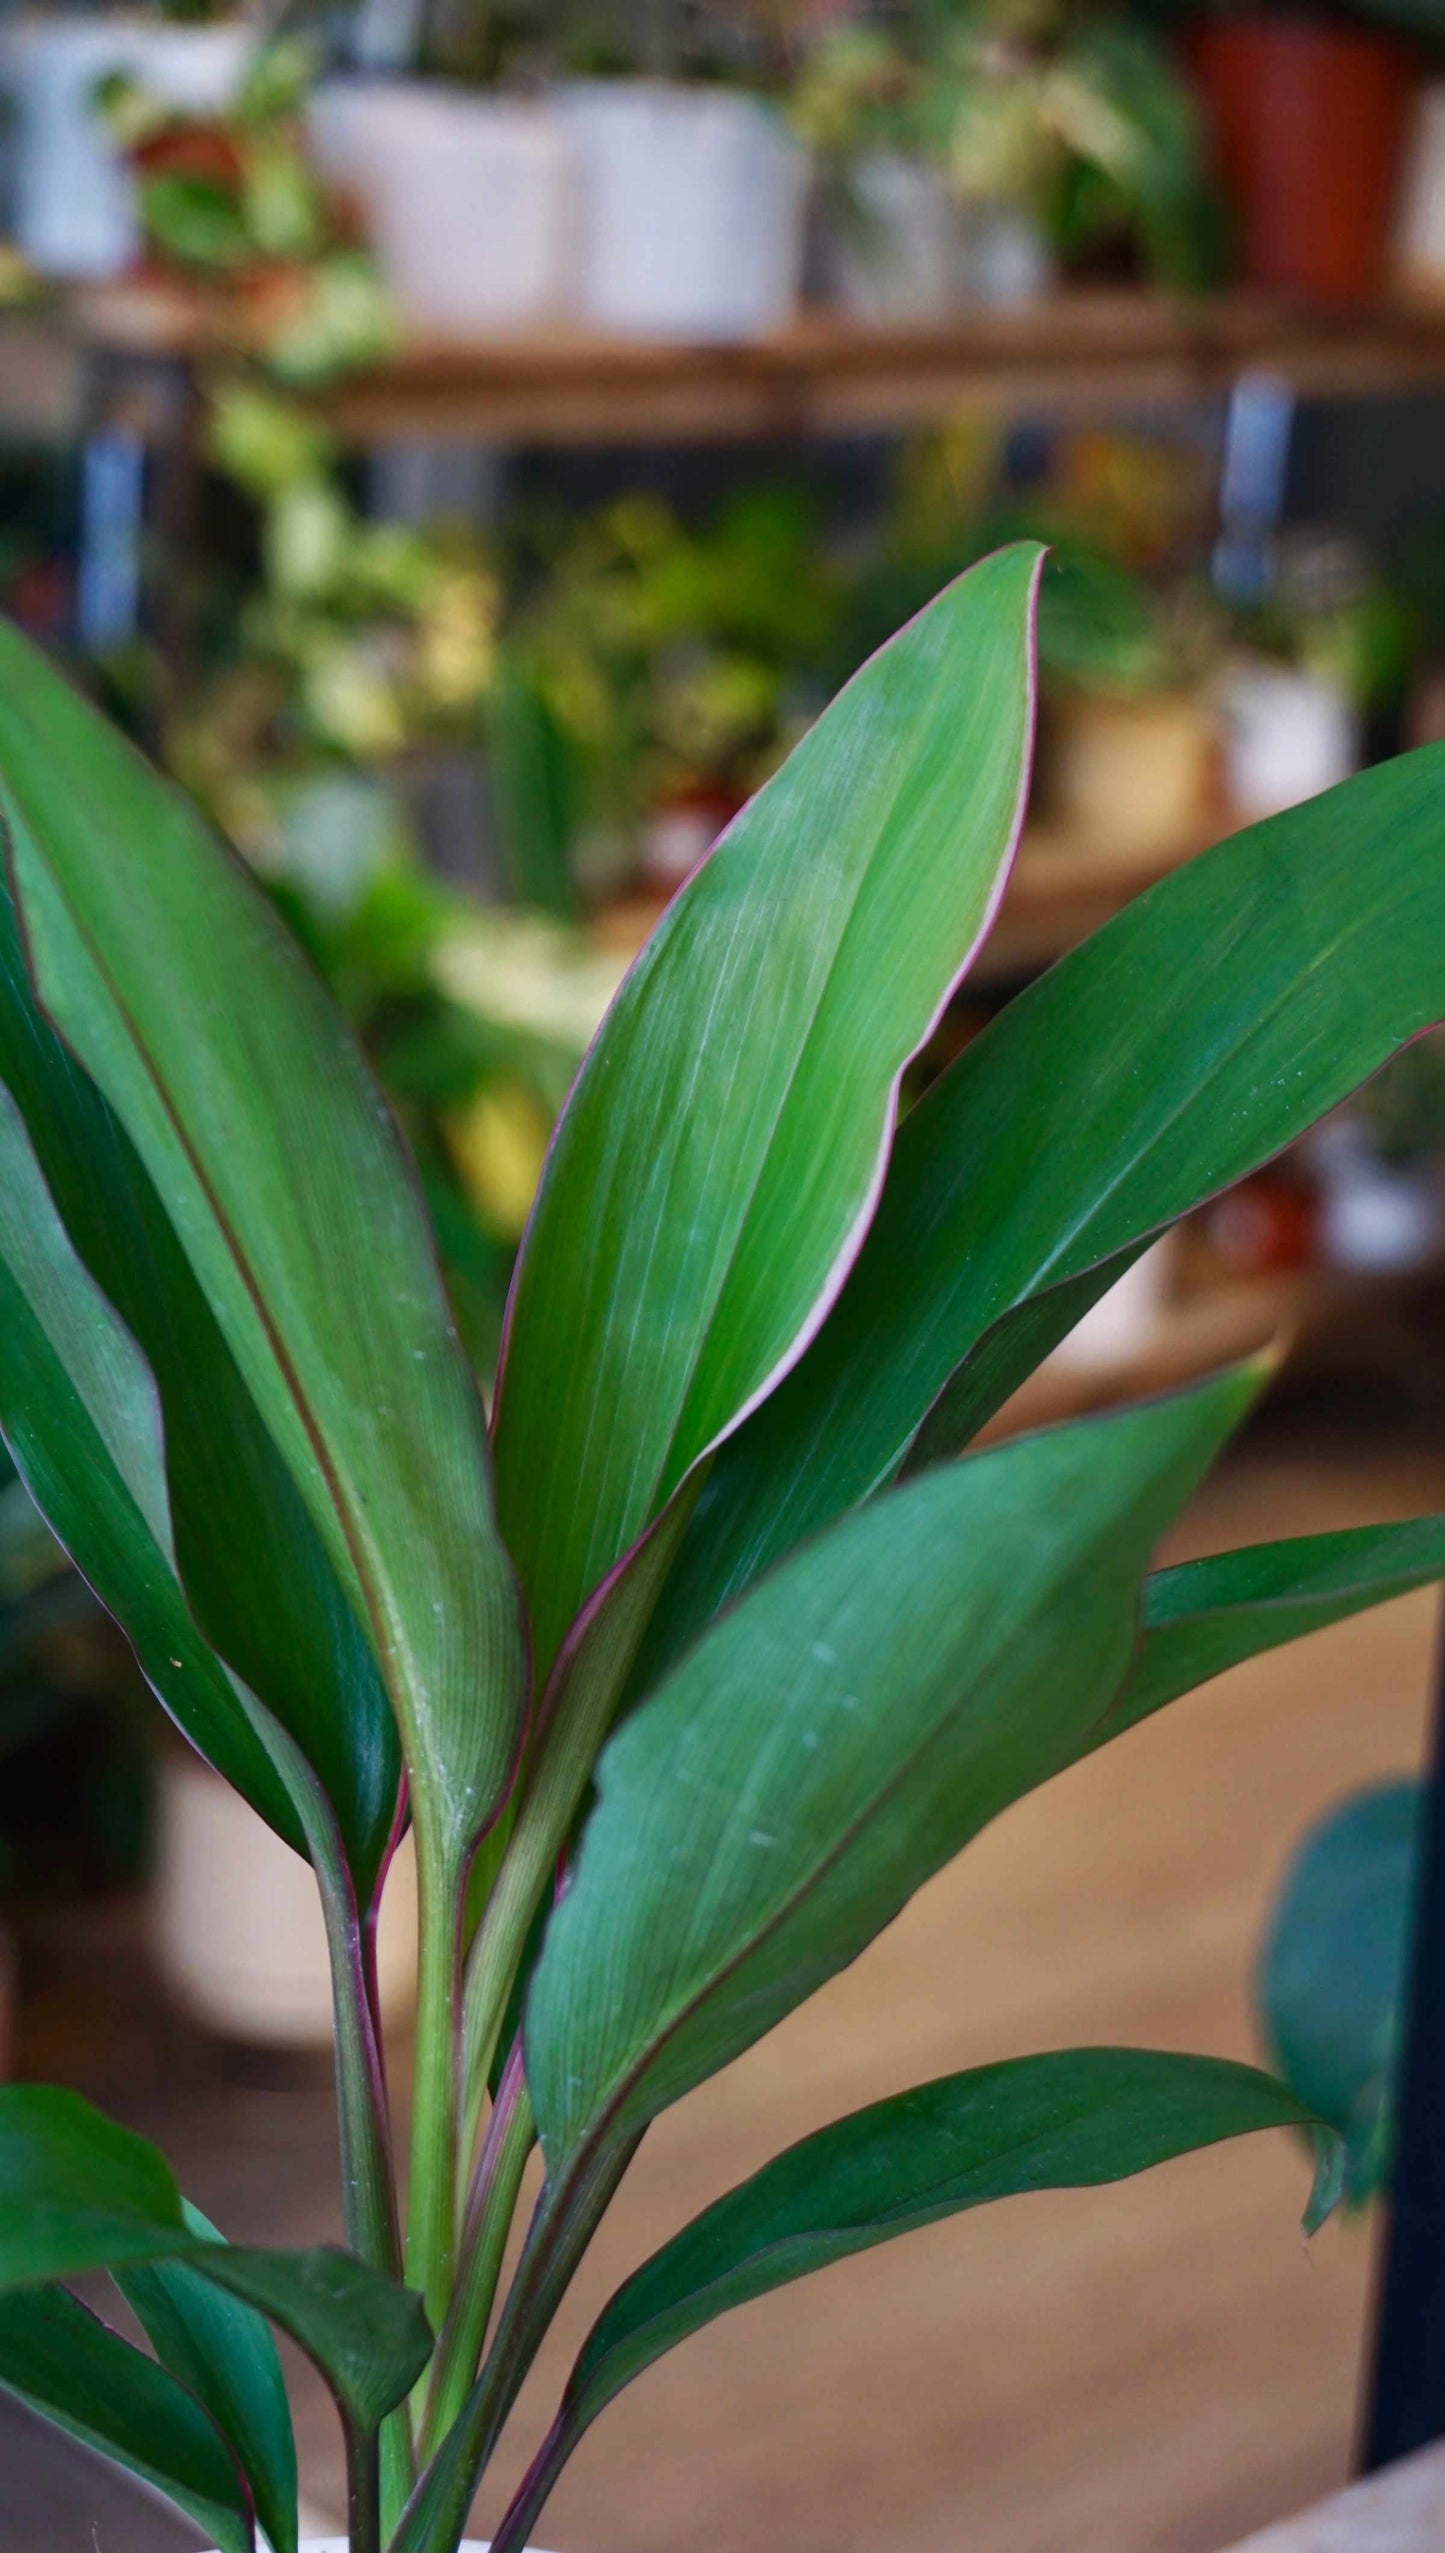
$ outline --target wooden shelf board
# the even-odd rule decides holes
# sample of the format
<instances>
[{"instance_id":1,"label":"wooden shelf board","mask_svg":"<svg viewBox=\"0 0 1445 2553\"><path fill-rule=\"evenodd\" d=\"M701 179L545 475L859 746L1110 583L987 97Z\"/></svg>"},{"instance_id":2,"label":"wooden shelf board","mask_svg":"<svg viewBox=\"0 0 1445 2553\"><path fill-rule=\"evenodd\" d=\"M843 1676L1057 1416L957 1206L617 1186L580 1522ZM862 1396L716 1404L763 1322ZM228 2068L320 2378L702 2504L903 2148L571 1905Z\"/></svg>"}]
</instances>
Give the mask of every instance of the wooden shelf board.
<instances>
[{"instance_id":1,"label":"wooden shelf board","mask_svg":"<svg viewBox=\"0 0 1445 2553\"><path fill-rule=\"evenodd\" d=\"M1319 309L1245 291L1187 301L1141 291L1073 290L1021 312L970 311L946 326L881 329L814 312L763 342L738 346L676 344L558 332L465 343L417 339L391 360L334 392L324 405L342 433L364 444L415 436L556 446L853 434L928 422L967 401L1010 411L1191 398L1224 389L1245 366L1267 364L1303 392L1358 397L1445 384L1445 308L1425 303L1386 303L1363 311ZM213 307L166 287L129 283L59 296L44 314L12 315L0 324L0 425L22 423L36 399L36 373L48 358L44 401L54 408L56 367L187 365L224 345Z\"/></svg>"}]
</instances>

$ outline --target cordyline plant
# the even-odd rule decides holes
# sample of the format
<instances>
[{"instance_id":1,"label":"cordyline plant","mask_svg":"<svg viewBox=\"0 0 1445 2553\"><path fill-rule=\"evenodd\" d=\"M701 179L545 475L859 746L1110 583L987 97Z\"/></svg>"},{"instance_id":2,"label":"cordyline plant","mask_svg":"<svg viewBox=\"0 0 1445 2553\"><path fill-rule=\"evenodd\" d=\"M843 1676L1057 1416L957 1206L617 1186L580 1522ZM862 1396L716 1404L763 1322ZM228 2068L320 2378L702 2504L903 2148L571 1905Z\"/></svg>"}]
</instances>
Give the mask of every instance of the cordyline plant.
<instances>
[{"instance_id":1,"label":"cordyline plant","mask_svg":"<svg viewBox=\"0 0 1445 2553\"><path fill-rule=\"evenodd\" d=\"M976 566L863 668L674 902L613 1005L563 1114L519 1260L490 1439L397 1135L344 1025L268 906L194 816L16 635L0 635L0 797L7 853L0 988L0 1420L19 1472L186 1735L315 1869L334 1962L345 2251L233 2248L184 2200L160 2154L62 2089L0 2093L0 2383L159 2484L229 2553L296 2547L295 2453L269 2320L301 2342L332 2386L346 2435L353 2553L449 2553L551 2318L653 2117L737 2056L861 1950L928 1878L1012 1801L1230 1663L1445 1572L1445 1518L1264 1546L1149 1575L1150 1553L1256 1391L1256 1370L969 1455L980 1426L1158 1231L1278 1151L1445 1009L1445 748L1417 752L1224 843L1147 894L1003 1012L894 1130L900 1079L979 946L1001 897L1026 795L1038 551L1016 546ZM727 2307L911 2227L1022 2189L1105 2182L1242 2131L1294 2122L1333 2154L1305 2105L1261 2072L1207 2058L1100 2048L1011 2058L901 2092L786 2151L650 2258L601 2313L496 2545L517 2553L569 2451L619 2388ZM385 1868L408 1818L419 1860L420 1964L409 2165L393 2157L370 1956ZM154 2345L144 2354L73 2299L66 2280L108 2270ZM534 2144L542 2191L504 2296L505 2242Z\"/></svg>"}]
</instances>

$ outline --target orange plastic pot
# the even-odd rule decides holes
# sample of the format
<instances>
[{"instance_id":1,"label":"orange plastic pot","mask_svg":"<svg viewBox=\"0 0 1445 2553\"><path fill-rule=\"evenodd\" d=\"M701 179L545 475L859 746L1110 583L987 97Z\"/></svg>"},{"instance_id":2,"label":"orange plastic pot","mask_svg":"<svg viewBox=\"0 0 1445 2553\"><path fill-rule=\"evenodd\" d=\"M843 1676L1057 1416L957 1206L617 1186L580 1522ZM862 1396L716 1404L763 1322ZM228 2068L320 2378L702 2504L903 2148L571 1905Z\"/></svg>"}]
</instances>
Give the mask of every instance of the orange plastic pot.
<instances>
[{"instance_id":1,"label":"orange plastic pot","mask_svg":"<svg viewBox=\"0 0 1445 2553\"><path fill-rule=\"evenodd\" d=\"M1381 287L1414 64L1408 51L1383 34L1296 18L1259 15L1208 21L1195 34L1194 59L1219 171L1234 205L1243 275L1251 283L1334 302L1366 300Z\"/></svg>"}]
</instances>

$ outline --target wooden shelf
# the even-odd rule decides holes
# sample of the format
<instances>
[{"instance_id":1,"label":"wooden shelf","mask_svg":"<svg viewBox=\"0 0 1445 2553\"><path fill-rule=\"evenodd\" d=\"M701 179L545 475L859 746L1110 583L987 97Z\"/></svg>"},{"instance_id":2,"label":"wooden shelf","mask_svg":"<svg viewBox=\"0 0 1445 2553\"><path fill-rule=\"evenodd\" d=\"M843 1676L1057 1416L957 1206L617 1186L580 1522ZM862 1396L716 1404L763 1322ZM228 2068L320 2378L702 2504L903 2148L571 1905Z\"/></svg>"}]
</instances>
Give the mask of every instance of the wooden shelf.
<instances>
[{"instance_id":1,"label":"wooden shelf","mask_svg":"<svg viewBox=\"0 0 1445 2553\"><path fill-rule=\"evenodd\" d=\"M1445 385L1445 307L1392 303L1362 311L1321 309L1240 291L1185 302L1143 291L1069 291L1024 312L968 312L946 327L880 329L814 313L761 344L700 346L561 333L466 343L419 340L324 403L341 432L363 444L413 437L556 446L840 435L889 430L940 418L965 401L1007 411L1188 399L1223 390L1245 367L1266 365L1304 395L1371 396ZM225 342L208 307L171 289L126 284L59 297L44 311L0 321L0 427L51 431L84 412L98 365L117 396L127 375L143 416L145 375L199 360Z\"/></svg>"}]
</instances>

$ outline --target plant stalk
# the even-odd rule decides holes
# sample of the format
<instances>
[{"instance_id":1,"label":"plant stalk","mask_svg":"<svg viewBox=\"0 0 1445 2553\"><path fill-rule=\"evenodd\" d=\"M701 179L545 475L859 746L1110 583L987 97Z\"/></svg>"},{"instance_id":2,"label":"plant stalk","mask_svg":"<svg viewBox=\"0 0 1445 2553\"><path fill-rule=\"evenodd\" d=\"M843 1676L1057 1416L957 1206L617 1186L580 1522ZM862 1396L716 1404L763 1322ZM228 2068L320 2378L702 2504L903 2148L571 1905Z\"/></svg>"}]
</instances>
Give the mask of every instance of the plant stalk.
<instances>
[{"instance_id":1,"label":"plant stalk","mask_svg":"<svg viewBox=\"0 0 1445 2553\"><path fill-rule=\"evenodd\" d=\"M381 2553L378 2441L375 2433L362 2430L348 2420L344 2421L348 2492L349 2553Z\"/></svg>"},{"instance_id":2,"label":"plant stalk","mask_svg":"<svg viewBox=\"0 0 1445 2553\"><path fill-rule=\"evenodd\" d=\"M535 2128L518 2046L509 2059L489 2125L464 2225L453 2303L438 2346L423 2433L423 2452L432 2454L463 2408L482 2354L523 2175L535 2138Z\"/></svg>"},{"instance_id":3,"label":"plant stalk","mask_svg":"<svg viewBox=\"0 0 1445 2553\"><path fill-rule=\"evenodd\" d=\"M469 2159L478 2136L488 2075L532 1922L548 1888L571 1824L572 1809L563 1816L549 1786L527 1793L467 1960L462 2009L463 2124L462 2151Z\"/></svg>"},{"instance_id":4,"label":"plant stalk","mask_svg":"<svg viewBox=\"0 0 1445 2553\"><path fill-rule=\"evenodd\" d=\"M406 2281L422 2294L434 2330L441 2330L450 2304L455 2264L455 2200L458 2142L458 2082L461 1934L465 1882L453 1854L419 1826L417 1833L419 1953L406 2258Z\"/></svg>"},{"instance_id":5,"label":"plant stalk","mask_svg":"<svg viewBox=\"0 0 1445 2553\"><path fill-rule=\"evenodd\" d=\"M506 2511L493 2538L489 2553L524 2553L532 2525L544 2507L576 2441L570 2433L564 2410L559 2412Z\"/></svg>"},{"instance_id":6,"label":"plant stalk","mask_svg":"<svg viewBox=\"0 0 1445 2553\"><path fill-rule=\"evenodd\" d=\"M635 2152L639 2136L608 2149L552 2190L544 2187L521 2260L486 2359L457 2420L422 2475L391 2544L390 2553L456 2553L481 2475L569 2284Z\"/></svg>"},{"instance_id":7,"label":"plant stalk","mask_svg":"<svg viewBox=\"0 0 1445 2553\"><path fill-rule=\"evenodd\" d=\"M344 2228L349 2246L369 2264L395 2280L401 2273L401 2252L396 2218L393 2161L370 1947L345 1868L329 1856L316 1864L330 1957L335 2023L335 2056ZM387 2519L395 2520L415 2480L415 2464L409 2427L404 2413L391 2415L382 2425L380 2453L381 2496Z\"/></svg>"}]
</instances>

